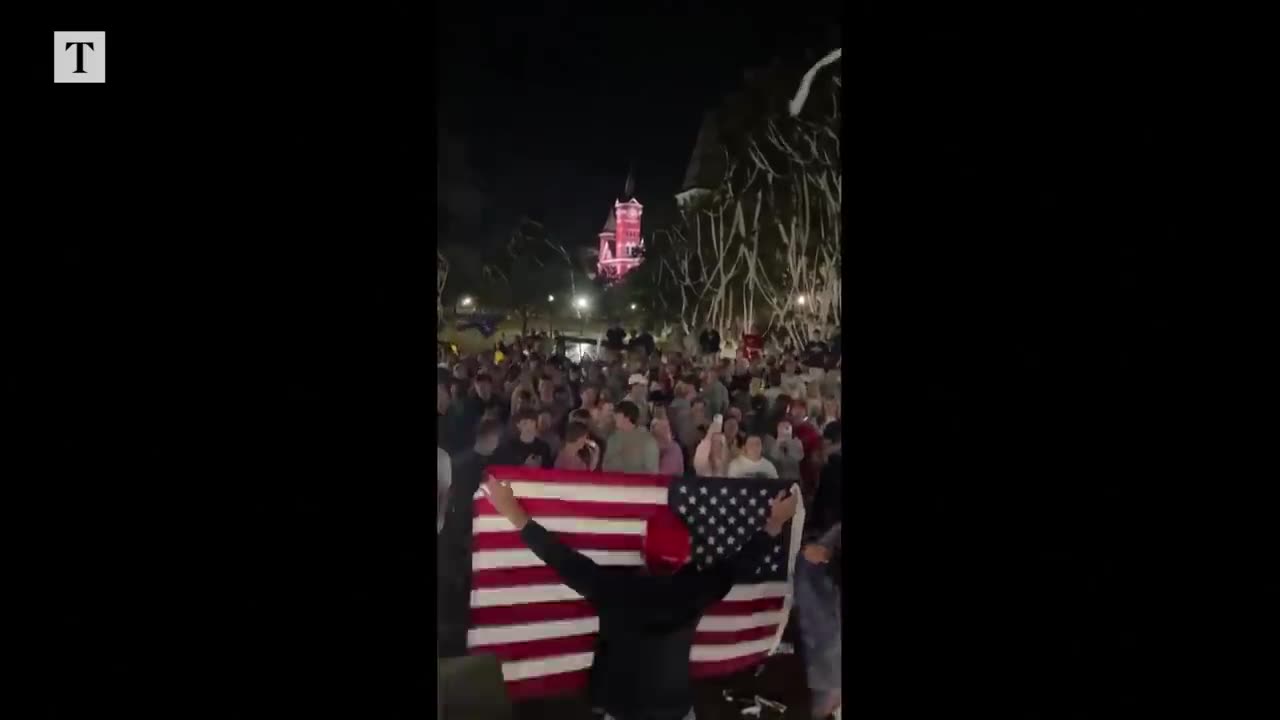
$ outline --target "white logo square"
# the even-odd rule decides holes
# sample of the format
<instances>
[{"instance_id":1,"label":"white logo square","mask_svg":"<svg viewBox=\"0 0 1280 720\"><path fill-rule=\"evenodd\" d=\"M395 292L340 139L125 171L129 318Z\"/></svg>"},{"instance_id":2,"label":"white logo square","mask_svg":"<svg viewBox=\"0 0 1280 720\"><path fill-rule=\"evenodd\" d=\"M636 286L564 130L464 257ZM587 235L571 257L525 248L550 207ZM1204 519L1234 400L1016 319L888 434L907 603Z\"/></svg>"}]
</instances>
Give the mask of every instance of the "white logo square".
<instances>
[{"instance_id":1,"label":"white logo square","mask_svg":"<svg viewBox=\"0 0 1280 720\"><path fill-rule=\"evenodd\" d=\"M54 31L54 83L105 83L105 32L60 32Z\"/></svg>"}]
</instances>

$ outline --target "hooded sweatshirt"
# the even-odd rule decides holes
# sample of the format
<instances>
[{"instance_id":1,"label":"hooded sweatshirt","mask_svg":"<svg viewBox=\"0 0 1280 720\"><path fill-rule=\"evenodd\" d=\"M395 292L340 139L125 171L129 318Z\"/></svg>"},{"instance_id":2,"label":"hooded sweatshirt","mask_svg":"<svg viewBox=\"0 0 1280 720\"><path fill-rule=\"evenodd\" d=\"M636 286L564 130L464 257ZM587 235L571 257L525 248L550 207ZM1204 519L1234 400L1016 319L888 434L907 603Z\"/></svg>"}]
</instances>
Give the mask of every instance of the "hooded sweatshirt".
<instances>
[{"instance_id":1,"label":"hooded sweatshirt","mask_svg":"<svg viewBox=\"0 0 1280 720\"><path fill-rule=\"evenodd\" d=\"M692 705L689 664L696 628L704 611L727 595L734 583L750 576L753 566L769 551L774 539L764 531L757 531L733 557L701 571L691 564L668 576L641 574L630 568L599 565L565 545L532 519L521 529L521 536L530 549L559 575L563 582L589 602L600 618L590 678L591 702L618 717L684 718Z\"/></svg>"}]
</instances>

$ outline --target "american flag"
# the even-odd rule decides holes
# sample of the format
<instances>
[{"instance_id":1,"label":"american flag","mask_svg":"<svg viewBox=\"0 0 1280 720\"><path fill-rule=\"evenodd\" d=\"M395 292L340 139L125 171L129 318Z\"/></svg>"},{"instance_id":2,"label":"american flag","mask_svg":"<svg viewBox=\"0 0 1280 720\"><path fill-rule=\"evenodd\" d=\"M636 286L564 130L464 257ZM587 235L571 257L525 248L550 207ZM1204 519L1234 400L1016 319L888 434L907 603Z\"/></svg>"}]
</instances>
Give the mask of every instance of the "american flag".
<instances>
[{"instance_id":1,"label":"american flag","mask_svg":"<svg viewBox=\"0 0 1280 720\"><path fill-rule=\"evenodd\" d=\"M690 529L695 561L700 567L731 556L769 516L769 501L790 484L774 479L684 478L653 475L552 470L500 466L485 469L498 480L507 481L529 515L569 546L601 565L636 566L643 564L642 541L646 520L665 504L678 514ZM514 700L576 692L586 687L599 620L590 604L570 588L525 545L521 537L481 492L475 495L470 609L469 652L494 654L500 659L509 696ZM734 586L724 600L710 607L699 623L690 655L693 677L723 676L754 666L777 647L791 609L791 580L805 513L798 507L789 532L782 533L748 580Z\"/></svg>"}]
</instances>

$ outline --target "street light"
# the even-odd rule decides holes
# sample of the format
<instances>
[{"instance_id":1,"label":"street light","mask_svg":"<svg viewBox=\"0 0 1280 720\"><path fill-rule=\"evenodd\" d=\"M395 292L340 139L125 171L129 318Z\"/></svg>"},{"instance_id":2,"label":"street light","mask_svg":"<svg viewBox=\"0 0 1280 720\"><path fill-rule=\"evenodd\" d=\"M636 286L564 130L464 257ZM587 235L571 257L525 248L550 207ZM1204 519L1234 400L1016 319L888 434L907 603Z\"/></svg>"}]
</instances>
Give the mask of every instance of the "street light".
<instances>
[{"instance_id":1,"label":"street light","mask_svg":"<svg viewBox=\"0 0 1280 720\"><path fill-rule=\"evenodd\" d=\"M806 301L806 297L805 295L801 295L797 297L797 304L802 306L805 305Z\"/></svg>"},{"instance_id":2,"label":"street light","mask_svg":"<svg viewBox=\"0 0 1280 720\"><path fill-rule=\"evenodd\" d=\"M555 298L554 295L548 295L548 302L554 302Z\"/></svg>"},{"instance_id":3,"label":"street light","mask_svg":"<svg viewBox=\"0 0 1280 720\"><path fill-rule=\"evenodd\" d=\"M634 311L637 309L637 305L635 303L631 303L629 307L630 307L630 310Z\"/></svg>"},{"instance_id":4,"label":"street light","mask_svg":"<svg viewBox=\"0 0 1280 720\"><path fill-rule=\"evenodd\" d=\"M461 305L465 307L470 307L473 303L473 299L469 296L463 296L461 300Z\"/></svg>"},{"instance_id":5,"label":"street light","mask_svg":"<svg viewBox=\"0 0 1280 720\"><path fill-rule=\"evenodd\" d=\"M580 333L585 334L585 328L586 316L584 311L588 308L588 301L586 297L582 296L579 296L574 299L574 305L579 311L579 316L581 321L580 326Z\"/></svg>"}]
</instances>

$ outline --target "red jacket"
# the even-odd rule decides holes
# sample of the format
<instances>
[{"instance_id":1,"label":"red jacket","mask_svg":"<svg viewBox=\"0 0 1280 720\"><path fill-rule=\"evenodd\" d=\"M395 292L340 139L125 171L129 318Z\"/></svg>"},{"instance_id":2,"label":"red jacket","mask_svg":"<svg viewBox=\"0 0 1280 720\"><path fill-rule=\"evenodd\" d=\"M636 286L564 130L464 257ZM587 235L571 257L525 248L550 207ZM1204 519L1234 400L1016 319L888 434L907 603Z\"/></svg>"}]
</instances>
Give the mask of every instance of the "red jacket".
<instances>
[{"instance_id":1,"label":"red jacket","mask_svg":"<svg viewBox=\"0 0 1280 720\"><path fill-rule=\"evenodd\" d=\"M801 464L801 478L803 482L802 487L806 492L811 493L816 487L822 464L820 460L822 448L822 435L812 423L805 421L798 424L793 424L793 436L800 441L805 453L805 457Z\"/></svg>"}]
</instances>

